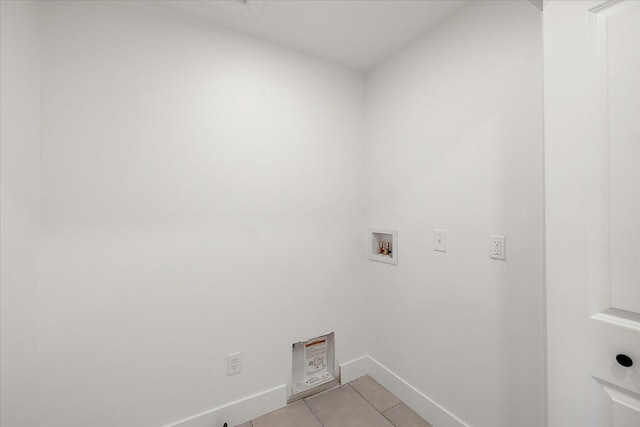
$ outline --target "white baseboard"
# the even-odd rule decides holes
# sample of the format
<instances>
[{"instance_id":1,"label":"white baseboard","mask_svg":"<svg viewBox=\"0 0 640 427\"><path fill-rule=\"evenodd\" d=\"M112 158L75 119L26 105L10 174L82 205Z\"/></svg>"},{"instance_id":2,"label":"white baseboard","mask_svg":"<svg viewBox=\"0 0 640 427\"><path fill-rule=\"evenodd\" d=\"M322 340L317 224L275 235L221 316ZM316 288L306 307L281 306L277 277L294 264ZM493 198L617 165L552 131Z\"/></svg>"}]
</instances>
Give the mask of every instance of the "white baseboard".
<instances>
[{"instance_id":1,"label":"white baseboard","mask_svg":"<svg viewBox=\"0 0 640 427\"><path fill-rule=\"evenodd\" d=\"M165 427L222 427L225 422L231 427L241 424L265 414L286 406L287 402L287 385L281 385L207 411L168 425Z\"/></svg>"},{"instance_id":2,"label":"white baseboard","mask_svg":"<svg viewBox=\"0 0 640 427\"><path fill-rule=\"evenodd\" d=\"M409 407L435 427L470 427L452 413L434 401L396 374L374 359L368 356L363 356L340 365L341 384L347 383L368 374L395 395ZM166 426L167 427L221 427L225 421L232 427L286 406L287 402L287 385L281 385L193 416Z\"/></svg>"},{"instance_id":3,"label":"white baseboard","mask_svg":"<svg viewBox=\"0 0 640 427\"><path fill-rule=\"evenodd\" d=\"M371 357L368 357L369 370L368 374L392 393L415 412L435 427L471 427L458 418L453 414L421 392L399 376Z\"/></svg>"},{"instance_id":4,"label":"white baseboard","mask_svg":"<svg viewBox=\"0 0 640 427\"><path fill-rule=\"evenodd\" d=\"M367 356L364 356L342 364L340 364L340 376L341 384L345 384L358 378L368 374L370 365L369 362L370 358Z\"/></svg>"}]
</instances>

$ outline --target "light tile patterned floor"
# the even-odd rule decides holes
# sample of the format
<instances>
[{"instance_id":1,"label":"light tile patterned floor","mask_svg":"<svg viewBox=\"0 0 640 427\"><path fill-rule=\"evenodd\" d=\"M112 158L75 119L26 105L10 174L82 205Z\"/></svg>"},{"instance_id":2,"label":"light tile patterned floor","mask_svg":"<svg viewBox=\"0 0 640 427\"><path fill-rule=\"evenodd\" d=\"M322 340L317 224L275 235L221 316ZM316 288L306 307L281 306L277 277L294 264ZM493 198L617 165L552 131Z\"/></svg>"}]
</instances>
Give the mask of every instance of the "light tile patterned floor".
<instances>
[{"instance_id":1,"label":"light tile patterned floor","mask_svg":"<svg viewBox=\"0 0 640 427\"><path fill-rule=\"evenodd\" d=\"M365 376L349 383L310 397L236 427L432 427L425 421L372 378Z\"/></svg>"}]
</instances>

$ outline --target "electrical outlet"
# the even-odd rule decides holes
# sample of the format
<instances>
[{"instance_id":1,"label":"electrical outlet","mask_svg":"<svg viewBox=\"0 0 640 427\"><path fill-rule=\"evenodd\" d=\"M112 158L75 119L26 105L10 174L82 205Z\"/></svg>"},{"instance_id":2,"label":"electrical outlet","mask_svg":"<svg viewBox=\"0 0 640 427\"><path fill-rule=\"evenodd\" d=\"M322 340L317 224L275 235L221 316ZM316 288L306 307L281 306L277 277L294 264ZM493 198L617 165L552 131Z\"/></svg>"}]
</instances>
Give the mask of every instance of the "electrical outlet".
<instances>
[{"instance_id":1,"label":"electrical outlet","mask_svg":"<svg viewBox=\"0 0 640 427\"><path fill-rule=\"evenodd\" d=\"M499 236L491 235L490 238L490 257L494 259L506 260L506 253L505 236Z\"/></svg>"},{"instance_id":2,"label":"electrical outlet","mask_svg":"<svg viewBox=\"0 0 640 427\"><path fill-rule=\"evenodd\" d=\"M237 374L241 372L242 366L242 352L232 353L227 355L227 372L228 376Z\"/></svg>"}]
</instances>

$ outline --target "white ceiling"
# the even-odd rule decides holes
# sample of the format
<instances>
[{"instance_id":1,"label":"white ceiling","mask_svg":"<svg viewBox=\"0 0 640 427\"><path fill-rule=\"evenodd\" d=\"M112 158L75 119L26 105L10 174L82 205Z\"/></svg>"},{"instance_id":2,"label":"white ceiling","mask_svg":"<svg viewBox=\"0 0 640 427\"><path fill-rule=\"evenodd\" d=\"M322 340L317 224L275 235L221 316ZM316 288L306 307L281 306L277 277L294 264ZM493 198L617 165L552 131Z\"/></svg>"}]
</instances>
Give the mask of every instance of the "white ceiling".
<instances>
[{"instance_id":1,"label":"white ceiling","mask_svg":"<svg viewBox=\"0 0 640 427\"><path fill-rule=\"evenodd\" d=\"M175 0L161 3L202 17L223 26L232 28L278 43L360 70L367 70L419 36L454 12L470 2L466 0L234 0Z\"/></svg>"}]
</instances>

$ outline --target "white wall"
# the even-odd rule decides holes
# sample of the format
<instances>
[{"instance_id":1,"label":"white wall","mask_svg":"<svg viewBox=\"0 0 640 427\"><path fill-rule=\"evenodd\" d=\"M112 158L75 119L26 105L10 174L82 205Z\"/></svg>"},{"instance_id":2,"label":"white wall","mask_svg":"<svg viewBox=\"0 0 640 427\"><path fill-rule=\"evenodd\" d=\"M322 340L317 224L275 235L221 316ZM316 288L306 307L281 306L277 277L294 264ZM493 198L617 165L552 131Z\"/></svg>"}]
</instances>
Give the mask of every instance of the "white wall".
<instances>
[{"instance_id":1,"label":"white wall","mask_svg":"<svg viewBox=\"0 0 640 427\"><path fill-rule=\"evenodd\" d=\"M38 261L40 254L40 172L39 168L40 146L40 21L39 5L31 2L4 2L0 3L0 62L1 124L0 139L1 177L0 228L1 232L0 247L1 258L0 301L0 426L37 426L38 274Z\"/></svg>"},{"instance_id":2,"label":"white wall","mask_svg":"<svg viewBox=\"0 0 640 427\"><path fill-rule=\"evenodd\" d=\"M478 2L455 15L372 72L366 84L363 75L142 2L47 2L43 13L42 80L42 127L40 121L40 48L37 10L29 3L2 3L2 425L153 426L175 421L283 383L290 378L290 343L332 330L336 332L338 363L369 354L471 426L544 426L544 346L541 13L527 2ZM399 229L400 258L398 267L365 261L363 233L368 226ZM488 259L488 235L507 235L507 262ZM244 353L243 374L227 378L225 354L240 350ZM448 229L449 251L442 254L431 250L433 228ZM39 411L34 409L37 347L41 395ZM42 207L41 290L38 286L40 203Z\"/></svg>"},{"instance_id":3,"label":"white wall","mask_svg":"<svg viewBox=\"0 0 640 427\"><path fill-rule=\"evenodd\" d=\"M43 18L42 192L43 226L42 342L41 363L43 426L152 426L170 422L284 383L291 377L291 343L335 330L338 363L366 354L366 330L360 282L365 261L362 251L362 154L364 134L364 78L361 74L217 27L144 2L48 2ZM244 353L243 373L229 378L226 374L226 354L236 350Z\"/></svg>"},{"instance_id":4,"label":"white wall","mask_svg":"<svg viewBox=\"0 0 640 427\"><path fill-rule=\"evenodd\" d=\"M543 233L543 155L541 13L529 2L478 2L456 14L373 71L368 79L368 131L366 157L367 213L368 226L398 229L399 262L397 267L370 262L367 271L371 331L369 346L372 357L465 422L474 427L538 427L545 424ZM488 251L490 234L506 235L507 261L490 260ZM437 228L448 229L448 253L432 251L433 229Z\"/></svg>"}]
</instances>

